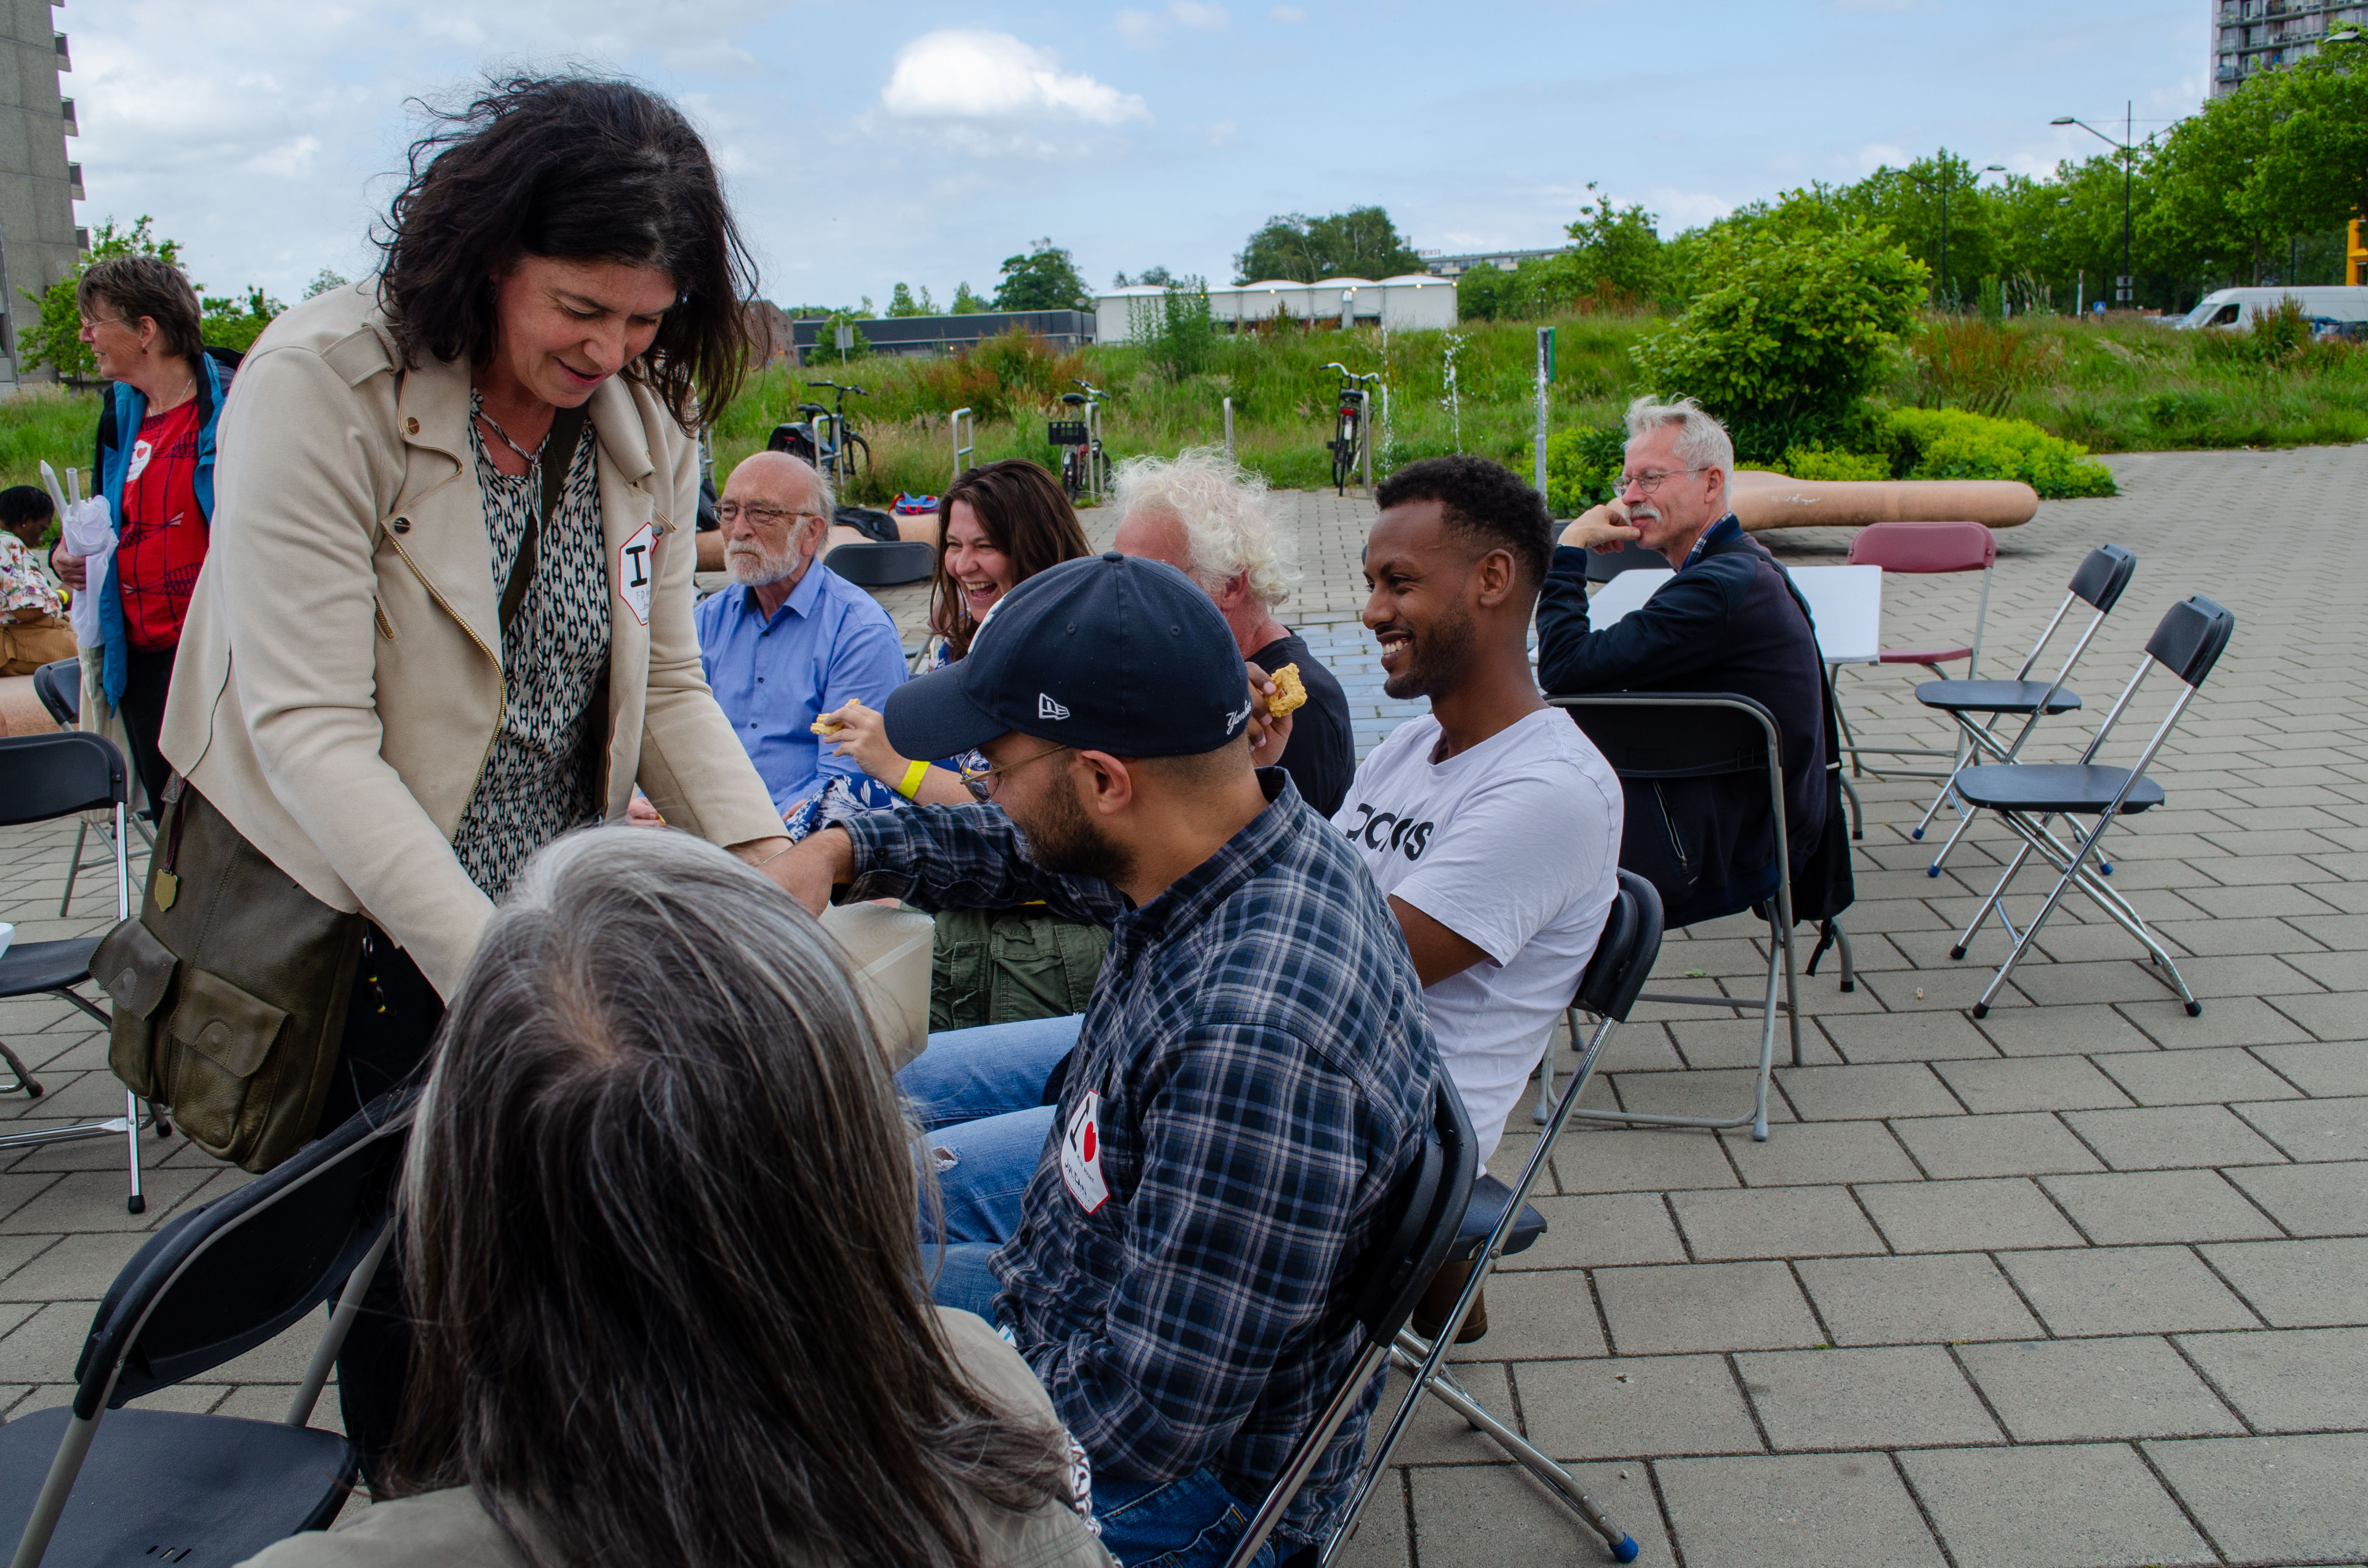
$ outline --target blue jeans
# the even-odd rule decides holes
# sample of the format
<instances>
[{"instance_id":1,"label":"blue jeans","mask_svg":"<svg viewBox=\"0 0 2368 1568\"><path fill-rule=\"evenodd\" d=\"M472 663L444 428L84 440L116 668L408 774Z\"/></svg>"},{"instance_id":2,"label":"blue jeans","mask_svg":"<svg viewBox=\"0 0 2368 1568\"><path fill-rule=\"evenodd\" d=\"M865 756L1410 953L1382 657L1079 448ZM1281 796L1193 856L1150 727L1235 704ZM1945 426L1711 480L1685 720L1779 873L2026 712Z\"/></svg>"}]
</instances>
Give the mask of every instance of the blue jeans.
<instances>
[{"instance_id":1,"label":"blue jeans","mask_svg":"<svg viewBox=\"0 0 2368 1568\"><path fill-rule=\"evenodd\" d=\"M898 1074L898 1084L928 1133L943 1197L942 1231L933 1233L924 1215L924 1240L944 1242L931 1294L935 1302L994 1320L992 1301L998 1290L987 1259L1019 1227L1022 1196L1039 1166L1053 1124L1053 1108L1041 1104L1047 1076L1075 1044L1081 1019L1075 1016L932 1034L927 1050ZM1251 1512L1205 1467L1183 1478L1162 1483L1137 1483L1098 1477L1093 1491L1105 1546L1131 1568L1215 1568L1224 1562ZM1272 1568L1275 1549L1269 1543L1253 1561L1256 1568Z\"/></svg>"}]
</instances>

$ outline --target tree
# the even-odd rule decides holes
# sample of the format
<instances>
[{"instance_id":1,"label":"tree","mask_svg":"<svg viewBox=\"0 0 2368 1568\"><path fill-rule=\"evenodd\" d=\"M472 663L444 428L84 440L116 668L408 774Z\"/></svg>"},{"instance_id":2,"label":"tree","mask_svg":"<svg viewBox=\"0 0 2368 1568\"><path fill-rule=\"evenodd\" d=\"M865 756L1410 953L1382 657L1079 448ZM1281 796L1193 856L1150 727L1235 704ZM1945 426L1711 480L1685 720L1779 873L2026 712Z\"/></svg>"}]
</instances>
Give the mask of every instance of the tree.
<instances>
[{"instance_id":1,"label":"tree","mask_svg":"<svg viewBox=\"0 0 2368 1568\"><path fill-rule=\"evenodd\" d=\"M989 302L973 291L969 284L963 280L958 284L951 308L951 312L956 314L985 313L991 309Z\"/></svg>"},{"instance_id":2,"label":"tree","mask_svg":"<svg viewBox=\"0 0 2368 1568\"><path fill-rule=\"evenodd\" d=\"M200 297L201 335L207 345L245 351L275 316L287 309L281 301L268 297L260 287L252 287L242 296L231 298Z\"/></svg>"},{"instance_id":3,"label":"tree","mask_svg":"<svg viewBox=\"0 0 2368 1568\"><path fill-rule=\"evenodd\" d=\"M1166 287L1179 281L1164 265L1156 265L1144 270L1132 279L1122 270L1115 275L1113 286L1121 289L1132 286Z\"/></svg>"},{"instance_id":4,"label":"tree","mask_svg":"<svg viewBox=\"0 0 2368 1568\"><path fill-rule=\"evenodd\" d=\"M1423 260L1397 232L1383 207L1369 205L1319 219L1295 213L1273 217L1249 237L1244 252L1235 257L1237 285L1272 278L1310 283L1335 277L1359 277L1375 279L1424 271Z\"/></svg>"},{"instance_id":5,"label":"tree","mask_svg":"<svg viewBox=\"0 0 2368 1568\"><path fill-rule=\"evenodd\" d=\"M2368 45L2353 42L2323 44L2319 51L2297 62L2248 80L2239 94L2258 85L2269 88L2271 131L2253 167L2248 203L2283 236L2317 234L2368 213Z\"/></svg>"},{"instance_id":6,"label":"tree","mask_svg":"<svg viewBox=\"0 0 2368 1568\"><path fill-rule=\"evenodd\" d=\"M1656 230L1657 218L1634 202L1618 211L1591 181L1587 187L1595 199L1579 207L1580 216L1565 229L1574 244L1568 252L1551 260L1564 265L1577 292L1592 290L1600 279L1625 294L1640 299L1651 299L1661 288L1665 248Z\"/></svg>"},{"instance_id":7,"label":"tree","mask_svg":"<svg viewBox=\"0 0 2368 1568\"><path fill-rule=\"evenodd\" d=\"M302 297L308 300L334 290L348 286L351 280L333 269L324 267L305 288Z\"/></svg>"},{"instance_id":8,"label":"tree","mask_svg":"<svg viewBox=\"0 0 2368 1568\"><path fill-rule=\"evenodd\" d=\"M2169 128L2157 161L2161 197L2143 231L2149 249L2173 253L2187 268L2213 276L2257 280L2272 244L2285 238L2282 227L2260 204L2254 186L2255 163L2265 150L2274 126L2275 72L2249 78L2227 97L2207 101L2203 110Z\"/></svg>"},{"instance_id":9,"label":"tree","mask_svg":"<svg viewBox=\"0 0 2368 1568\"><path fill-rule=\"evenodd\" d=\"M1045 238L1035 241L1028 254L1008 257L1001 265L1002 280L993 301L996 310L1009 312L1090 308L1090 293L1077 271L1070 253Z\"/></svg>"},{"instance_id":10,"label":"tree","mask_svg":"<svg viewBox=\"0 0 2368 1568\"><path fill-rule=\"evenodd\" d=\"M180 248L176 241L153 237L151 217L142 214L129 230L119 230L111 219L98 227L87 255L62 278L39 294L19 290L40 309L39 324L20 335L19 350L28 368L49 364L67 377L88 377L97 374L96 359L79 338L82 324L77 294L79 280L91 264L116 256L147 255L178 266Z\"/></svg>"},{"instance_id":11,"label":"tree","mask_svg":"<svg viewBox=\"0 0 2368 1568\"><path fill-rule=\"evenodd\" d=\"M1852 221L1830 232L1742 234L1716 243L1705 267L1705 288L1679 319L1631 350L1635 363L1662 396L1692 395L1727 421L1740 452L1759 461L1780 457L1786 449L1836 429L1873 384L1890 348L1911 327L1929 279L1928 268L1878 226Z\"/></svg>"},{"instance_id":12,"label":"tree","mask_svg":"<svg viewBox=\"0 0 2368 1568\"><path fill-rule=\"evenodd\" d=\"M899 281L894 286L887 312L890 318L931 315L938 312L926 285L920 290L917 300L905 283Z\"/></svg>"}]
</instances>

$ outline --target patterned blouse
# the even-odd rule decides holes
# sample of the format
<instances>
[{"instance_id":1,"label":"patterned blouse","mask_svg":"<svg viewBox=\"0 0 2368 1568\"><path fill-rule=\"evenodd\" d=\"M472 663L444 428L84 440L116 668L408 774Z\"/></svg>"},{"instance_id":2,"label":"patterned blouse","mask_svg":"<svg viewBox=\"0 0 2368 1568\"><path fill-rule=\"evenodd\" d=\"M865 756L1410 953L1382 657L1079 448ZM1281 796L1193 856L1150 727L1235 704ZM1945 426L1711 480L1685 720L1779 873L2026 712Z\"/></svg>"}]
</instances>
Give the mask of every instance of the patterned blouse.
<instances>
[{"instance_id":1,"label":"patterned blouse","mask_svg":"<svg viewBox=\"0 0 2368 1568\"><path fill-rule=\"evenodd\" d=\"M28 620L36 617L57 618L63 613L60 594L41 570L36 551L27 547L15 533L0 528L0 616L14 616L26 611Z\"/></svg>"},{"instance_id":2,"label":"patterned blouse","mask_svg":"<svg viewBox=\"0 0 2368 1568\"><path fill-rule=\"evenodd\" d=\"M605 549L597 484L597 439L587 424L570 461L563 494L541 533L535 574L518 608L514 636L504 639L504 713L472 798L454 835L454 850L465 872L488 897L499 901L529 855L555 837L598 816L604 808L583 762L582 748L595 685L608 660L611 630ZM541 502L541 460L523 476L504 475L487 456L472 392L470 439L491 543L490 568L497 594L507 583L527 527Z\"/></svg>"}]
</instances>

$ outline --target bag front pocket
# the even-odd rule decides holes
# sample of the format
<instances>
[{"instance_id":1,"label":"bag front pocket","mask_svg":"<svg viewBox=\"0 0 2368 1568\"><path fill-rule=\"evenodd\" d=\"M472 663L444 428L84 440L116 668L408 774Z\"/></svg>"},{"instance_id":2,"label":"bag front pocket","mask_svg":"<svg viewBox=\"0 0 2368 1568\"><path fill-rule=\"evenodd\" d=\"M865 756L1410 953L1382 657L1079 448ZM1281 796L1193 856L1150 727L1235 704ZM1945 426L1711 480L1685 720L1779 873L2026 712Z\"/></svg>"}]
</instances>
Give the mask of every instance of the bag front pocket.
<instances>
[{"instance_id":1,"label":"bag front pocket","mask_svg":"<svg viewBox=\"0 0 2368 1568\"><path fill-rule=\"evenodd\" d=\"M209 1153L236 1162L261 1130L263 1106L248 1115L251 1081L267 1061L287 1018L288 1013L209 971L192 967L184 974L179 1000L169 1019L168 1099L182 1132Z\"/></svg>"},{"instance_id":2,"label":"bag front pocket","mask_svg":"<svg viewBox=\"0 0 2368 1568\"><path fill-rule=\"evenodd\" d=\"M146 1098L158 1098L155 1034L158 1012L170 992L180 961L137 917L120 922L98 943L90 961L91 975L114 1004L109 1025L109 1066L116 1076L136 1094Z\"/></svg>"}]
</instances>

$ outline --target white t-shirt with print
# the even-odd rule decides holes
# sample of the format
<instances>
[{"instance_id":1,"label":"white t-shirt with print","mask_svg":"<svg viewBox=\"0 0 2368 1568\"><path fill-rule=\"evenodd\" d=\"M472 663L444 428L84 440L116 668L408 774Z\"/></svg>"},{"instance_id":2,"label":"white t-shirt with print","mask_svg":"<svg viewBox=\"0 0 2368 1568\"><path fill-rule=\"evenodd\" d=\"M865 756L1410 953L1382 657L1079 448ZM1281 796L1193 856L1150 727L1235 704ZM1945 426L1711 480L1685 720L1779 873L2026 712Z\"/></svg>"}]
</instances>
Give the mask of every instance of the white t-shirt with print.
<instances>
[{"instance_id":1,"label":"white t-shirt with print","mask_svg":"<svg viewBox=\"0 0 2368 1568\"><path fill-rule=\"evenodd\" d=\"M1441 727L1428 714L1404 722L1360 765L1336 824L1361 856L1384 895L1403 900L1484 950L1487 958L1425 990L1426 1006L1444 1063L1460 1091L1484 1162L1493 1152L1594 949L1615 894L1623 801L1617 776L1565 711L1546 708L1443 763L1431 762Z\"/></svg>"}]
</instances>

